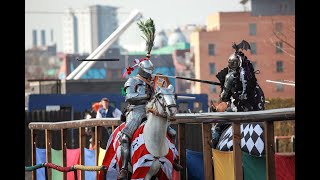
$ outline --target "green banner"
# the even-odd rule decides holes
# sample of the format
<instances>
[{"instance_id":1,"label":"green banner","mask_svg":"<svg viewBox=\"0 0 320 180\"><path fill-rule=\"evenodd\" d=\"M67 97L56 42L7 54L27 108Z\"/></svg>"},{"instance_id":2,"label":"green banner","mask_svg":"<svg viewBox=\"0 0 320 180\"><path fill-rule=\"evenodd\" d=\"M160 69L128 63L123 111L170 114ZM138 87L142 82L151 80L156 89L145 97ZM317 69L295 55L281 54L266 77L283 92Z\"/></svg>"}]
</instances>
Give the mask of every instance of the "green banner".
<instances>
[{"instance_id":1,"label":"green banner","mask_svg":"<svg viewBox=\"0 0 320 180\"><path fill-rule=\"evenodd\" d=\"M63 153L62 155L62 150L57 150L51 149L51 157L52 163L60 166L63 166L62 157ZM58 171L54 169L52 169L52 180L59 180L63 179L63 172Z\"/></svg>"},{"instance_id":2,"label":"green banner","mask_svg":"<svg viewBox=\"0 0 320 180\"><path fill-rule=\"evenodd\" d=\"M247 153L243 151L242 150L242 154L243 170L244 180L266 180L266 160L265 156L263 156L259 157L250 155Z\"/></svg>"}]
</instances>

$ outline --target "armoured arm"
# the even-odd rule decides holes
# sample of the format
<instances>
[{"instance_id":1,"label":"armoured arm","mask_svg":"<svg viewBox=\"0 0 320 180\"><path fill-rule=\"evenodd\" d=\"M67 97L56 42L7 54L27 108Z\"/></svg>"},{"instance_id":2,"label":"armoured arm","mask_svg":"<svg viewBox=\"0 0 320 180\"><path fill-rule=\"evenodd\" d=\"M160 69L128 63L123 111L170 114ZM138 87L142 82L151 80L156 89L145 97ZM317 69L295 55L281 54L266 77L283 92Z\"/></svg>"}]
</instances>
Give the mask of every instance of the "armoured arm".
<instances>
[{"instance_id":1,"label":"armoured arm","mask_svg":"<svg viewBox=\"0 0 320 180\"><path fill-rule=\"evenodd\" d=\"M234 84L235 80L236 80L237 76L235 71L230 71L232 72L229 72L226 76L222 92L220 95L221 100L225 102L229 101L230 99L231 93L231 89Z\"/></svg>"},{"instance_id":2,"label":"armoured arm","mask_svg":"<svg viewBox=\"0 0 320 180\"><path fill-rule=\"evenodd\" d=\"M139 104L150 99L150 94L146 93L146 84L143 83L143 82L133 78L129 78L127 82L125 84L125 88L126 94L125 101L129 102L131 104Z\"/></svg>"}]
</instances>

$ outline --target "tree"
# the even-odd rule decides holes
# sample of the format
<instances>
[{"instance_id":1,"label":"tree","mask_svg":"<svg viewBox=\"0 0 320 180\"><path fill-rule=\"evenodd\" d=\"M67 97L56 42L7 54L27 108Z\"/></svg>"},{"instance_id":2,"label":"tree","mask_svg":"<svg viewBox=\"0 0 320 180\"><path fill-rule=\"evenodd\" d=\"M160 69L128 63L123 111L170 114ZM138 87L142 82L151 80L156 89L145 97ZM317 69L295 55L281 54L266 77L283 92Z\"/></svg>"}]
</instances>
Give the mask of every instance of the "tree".
<instances>
[{"instance_id":1,"label":"tree","mask_svg":"<svg viewBox=\"0 0 320 180\"><path fill-rule=\"evenodd\" d=\"M273 18L271 18L272 30L272 34L269 39L270 43L294 59L295 57L295 21L294 17L292 18L289 17L287 21L284 23L278 22ZM282 42L280 43L286 45L286 48L285 48L279 45L281 44L276 42Z\"/></svg>"}]
</instances>

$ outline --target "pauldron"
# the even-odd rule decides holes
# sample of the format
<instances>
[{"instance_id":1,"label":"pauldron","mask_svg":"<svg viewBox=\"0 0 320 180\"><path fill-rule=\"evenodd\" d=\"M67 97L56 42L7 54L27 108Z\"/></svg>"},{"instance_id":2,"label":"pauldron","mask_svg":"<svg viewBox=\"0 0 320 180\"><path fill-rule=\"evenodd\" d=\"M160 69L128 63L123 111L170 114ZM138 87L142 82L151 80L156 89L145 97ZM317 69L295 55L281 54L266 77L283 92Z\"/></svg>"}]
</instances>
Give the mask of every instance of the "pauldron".
<instances>
[{"instance_id":1,"label":"pauldron","mask_svg":"<svg viewBox=\"0 0 320 180\"><path fill-rule=\"evenodd\" d=\"M152 91L149 86L146 83L139 79L135 77L130 77L125 84L124 87L126 94L125 101L131 103L129 104L138 105L147 103L148 100L150 100L152 92Z\"/></svg>"}]
</instances>

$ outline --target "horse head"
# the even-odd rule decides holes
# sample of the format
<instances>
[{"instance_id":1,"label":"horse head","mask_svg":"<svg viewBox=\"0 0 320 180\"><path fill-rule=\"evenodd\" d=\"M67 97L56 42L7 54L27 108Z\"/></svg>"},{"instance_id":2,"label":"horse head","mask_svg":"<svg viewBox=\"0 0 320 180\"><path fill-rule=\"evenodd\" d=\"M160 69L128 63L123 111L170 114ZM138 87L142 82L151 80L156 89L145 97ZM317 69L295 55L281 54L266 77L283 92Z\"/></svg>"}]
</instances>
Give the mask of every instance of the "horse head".
<instances>
[{"instance_id":1,"label":"horse head","mask_svg":"<svg viewBox=\"0 0 320 180\"><path fill-rule=\"evenodd\" d=\"M174 93L174 89L172 85L169 85L167 88L163 87L158 87L156 88L156 92L155 94L147 105L146 107L148 112L150 112L157 116L159 116L167 119L171 119L175 116L177 112L177 108L176 101Z\"/></svg>"}]
</instances>

